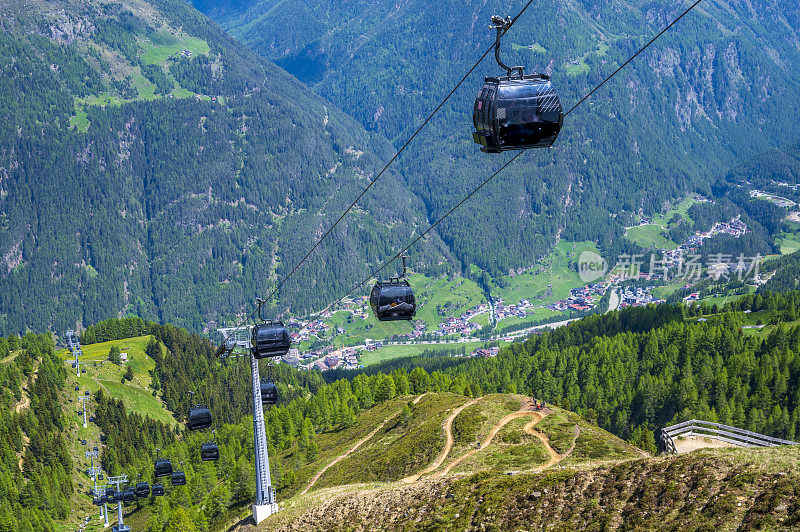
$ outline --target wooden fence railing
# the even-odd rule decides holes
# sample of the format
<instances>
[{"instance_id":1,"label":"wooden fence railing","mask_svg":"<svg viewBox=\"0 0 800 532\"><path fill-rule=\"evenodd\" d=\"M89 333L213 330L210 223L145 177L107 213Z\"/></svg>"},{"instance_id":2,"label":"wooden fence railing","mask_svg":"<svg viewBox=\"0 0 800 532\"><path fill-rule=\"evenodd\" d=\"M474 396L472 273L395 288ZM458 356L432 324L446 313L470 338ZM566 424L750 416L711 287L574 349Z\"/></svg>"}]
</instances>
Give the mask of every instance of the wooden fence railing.
<instances>
[{"instance_id":1,"label":"wooden fence railing","mask_svg":"<svg viewBox=\"0 0 800 532\"><path fill-rule=\"evenodd\" d=\"M663 450L669 453L676 454L677 452L674 441L674 437L681 436L699 436L713 438L733 445L745 447L770 447L784 445L798 445L797 442L776 438L734 427L706 421L693 419L685 422L663 428L659 432L659 442Z\"/></svg>"}]
</instances>

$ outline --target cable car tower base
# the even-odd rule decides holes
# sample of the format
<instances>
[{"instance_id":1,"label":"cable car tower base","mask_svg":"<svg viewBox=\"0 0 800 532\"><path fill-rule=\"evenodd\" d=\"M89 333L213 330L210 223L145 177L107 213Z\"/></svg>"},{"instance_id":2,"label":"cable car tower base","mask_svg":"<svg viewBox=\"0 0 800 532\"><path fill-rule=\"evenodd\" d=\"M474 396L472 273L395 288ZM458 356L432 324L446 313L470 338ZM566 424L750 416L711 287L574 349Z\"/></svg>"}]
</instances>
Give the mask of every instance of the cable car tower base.
<instances>
[{"instance_id":1,"label":"cable car tower base","mask_svg":"<svg viewBox=\"0 0 800 532\"><path fill-rule=\"evenodd\" d=\"M265 425L261 395L260 376L258 361L251 353L251 344L250 327L243 327L239 329L219 329L226 344L232 348L245 349L251 365L254 437L256 488L255 498L252 508L252 515L256 525L279 510L279 506L275 501L275 492L271 482Z\"/></svg>"}]
</instances>

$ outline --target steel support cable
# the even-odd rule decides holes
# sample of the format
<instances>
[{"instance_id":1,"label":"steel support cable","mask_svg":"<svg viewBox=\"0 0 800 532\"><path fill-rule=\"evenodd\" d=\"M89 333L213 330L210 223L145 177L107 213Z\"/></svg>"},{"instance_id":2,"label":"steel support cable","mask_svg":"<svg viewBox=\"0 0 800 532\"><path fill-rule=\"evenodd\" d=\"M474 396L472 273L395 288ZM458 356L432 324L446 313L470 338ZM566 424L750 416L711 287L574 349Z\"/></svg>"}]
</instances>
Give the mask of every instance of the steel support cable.
<instances>
[{"instance_id":1,"label":"steel support cable","mask_svg":"<svg viewBox=\"0 0 800 532\"><path fill-rule=\"evenodd\" d=\"M265 302L271 300L274 296L286 282L340 223L345 216L349 213L372 186L385 172L389 167L410 144L422 130L438 112L443 106L490 52L495 48L495 44L492 44L437 106L404 144L386 164L376 176L353 201L336 221L324 233L300 261L279 283L266 298ZM520 12L512 20L506 32L510 29L517 20L527 9L532 4L533 0L529 0Z\"/></svg>"},{"instance_id":2,"label":"steel support cable","mask_svg":"<svg viewBox=\"0 0 800 532\"><path fill-rule=\"evenodd\" d=\"M697 0L668 25L664 28L644 46L640 49L624 63L615 70L612 74L607 77L598 85L571 108L564 115L565 118L573 111L611 79L620 71L637 57L641 53L658 39L702 1L703 0Z\"/></svg>"},{"instance_id":3,"label":"steel support cable","mask_svg":"<svg viewBox=\"0 0 800 532\"><path fill-rule=\"evenodd\" d=\"M429 233L441 222L467 201L527 150L520 151L493 174L486 179L458 203L436 221L425 231L419 235L413 240L406 247L384 263L367 277L355 286L346 294L331 304L309 321L306 327L320 316L332 308L350 295L387 267L392 262L401 256Z\"/></svg>"},{"instance_id":4,"label":"steel support cable","mask_svg":"<svg viewBox=\"0 0 800 532\"><path fill-rule=\"evenodd\" d=\"M316 249L330 234L383 174L438 112L454 93L473 72L488 54L496 47L492 44L430 114L405 143L386 164L377 175L353 201L336 221L331 225L306 254L278 284L264 300L264 304L272 299L286 282L302 265ZM534 1L529 0L522 9L512 20L504 33L508 31ZM253 318L258 310L254 310L251 314L235 327L234 332L238 331ZM219 349L217 354L221 354L224 349L224 344Z\"/></svg>"},{"instance_id":5,"label":"steel support cable","mask_svg":"<svg viewBox=\"0 0 800 532\"><path fill-rule=\"evenodd\" d=\"M346 294L328 306L311 319L301 331L306 327L369 281L424 237L436 226L464 203L524 153L527 149L520 151L499 169L474 189L464 198L435 222L424 232L418 236L407 246L378 268L368 277L359 283ZM703 0L697 0L675 19L625 62L582 98L565 113L565 117L577 108L607 82L645 50Z\"/></svg>"}]
</instances>

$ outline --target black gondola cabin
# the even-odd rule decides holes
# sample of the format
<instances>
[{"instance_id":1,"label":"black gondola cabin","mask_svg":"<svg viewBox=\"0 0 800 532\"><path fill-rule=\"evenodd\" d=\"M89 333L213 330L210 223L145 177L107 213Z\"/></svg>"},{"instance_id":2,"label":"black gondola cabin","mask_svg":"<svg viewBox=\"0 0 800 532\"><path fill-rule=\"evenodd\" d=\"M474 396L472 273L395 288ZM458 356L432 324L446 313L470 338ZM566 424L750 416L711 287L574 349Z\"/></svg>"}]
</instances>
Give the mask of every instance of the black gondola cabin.
<instances>
[{"instance_id":1,"label":"black gondola cabin","mask_svg":"<svg viewBox=\"0 0 800 532\"><path fill-rule=\"evenodd\" d=\"M136 497L140 499L149 497L150 493L150 487L147 481L141 481L136 484L135 491Z\"/></svg>"},{"instance_id":2,"label":"black gondola cabin","mask_svg":"<svg viewBox=\"0 0 800 532\"><path fill-rule=\"evenodd\" d=\"M154 474L156 478L167 476L171 475L173 471L172 465L169 459L164 458L160 458L155 461L154 470Z\"/></svg>"},{"instance_id":3,"label":"black gondola cabin","mask_svg":"<svg viewBox=\"0 0 800 532\"><path fill-rule=\"evenodd\" d=\"M283 356L287 354L291 346L291 341L290 336L284 325L281 321L273 321L254 326L251 341L253 358L259 359Z\"/></svg>"},{"instance_id":4,"label":"black gondola cabin","mask_svg":"<svg viewBox=\"0 0 800 532\"><path fill-rule=\"evenodd\" d=\"M211 413L209 408L204 406L196 405L190 409L187 426L190 431L201 430L210 427L213 421Z\"/></svg>"},{"instance_id":5,"label":"black gondola cabin","mask_svg":"<svg viewBox=\"0 0 800 532\"><path fill-rule=\"evenodd\" d=\"M215 461L219 459L219 452L218 445L214 442L208 442L202 444L201 449L201 457L202 461Z\"/></svg>"},{"instance_id":6,"label":"black gondola cabin","mask_svg":"<svg viewBox=\"0 0 800 532\"><path fill-rule=\"evenodd\" d=\"M152 492L153 496L162 496L166 493L162 484L154 484L152 488Z\"/></svg>"},{"instance_id":7,"label":"black gondola cabin","mask_svg":"<svg viewBox=\"0 0 800 532\"><path fill-rule=\"evenodd\" d=\"M550 81L550 77L542 74L500 77L487 77L475 101L473 115L474 128L473 140L480 145L483 152L496 153L508 150L549 147L553 145L560 131L563 121L563 110L558 96Z\"/></svg>"},{"instance_id":8,"label":"black gondola cabin","mask_svg":"<svg viewBox=\"0 0 800 532\"><path fill-rule=\"evenodd\" d=\"M277 387L274 382L263 378L260 382L260 388L262 405L272 405L277 404L278 400L278 392Z\"/></svg>"},{"instance_id":9,"label":"black gondola cabin","mask_svg":"<svg viewBox=\"0 0 800 532\"><path fill-rule=\"evenodd\" d=\"M415 314L416 310L416 303L413 291L408 281L403 279L394 278L387 281L378 281L372 289L370 297L370 305L379 321L411 320Z\"/></svg>"},{"instance_id":10,"label":"black gondola cabin","mask_svg":"<svg viewBox=\"0 0 800 532\"><path fill-rule=\"evenodd\" d=\"M173 486L181 486L186 485L186 479L185 474L181 471L177 470L172 473L171 478L171 482Z\"/></svg>"},{"instance_id":11,"label":"black gondola cabin","mask_svg":"<svg viewBox=\"0 0 800 532\"><path fill-rule=\"evenodd\" d=\"M123 503L130 503L135 501L136 497L135 491L133 488L129 488L124 491L122 495L122 499Z\"/></svg>"}]
</instances>

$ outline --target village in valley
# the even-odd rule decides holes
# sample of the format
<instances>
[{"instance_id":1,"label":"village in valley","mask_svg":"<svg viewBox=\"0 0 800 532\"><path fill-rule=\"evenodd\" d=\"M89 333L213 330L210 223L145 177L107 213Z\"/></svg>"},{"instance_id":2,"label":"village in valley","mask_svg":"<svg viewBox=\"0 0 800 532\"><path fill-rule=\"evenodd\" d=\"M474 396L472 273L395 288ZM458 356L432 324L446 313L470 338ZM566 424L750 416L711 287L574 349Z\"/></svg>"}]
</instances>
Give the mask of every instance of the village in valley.
<instances>
[{"instance_id":1,"label":"village in valley","mask_svg":"<svg viewBox=\"0 0 800 532\"><path fill-rule=\"evenodd\" d=\"M291 320L287 323L294 347L282 361L299 369L326 371L363 368L363 355L391 346L447 346L449 356L494 357L500 349L496 344L544 330L550 320L561 323L598 311L597 307L605 297L604 307L600 311L662 303L663 299L654 294L654 289L664 284L670 276L674 279L685 273L685 268L705 241L718 235L727 235L738 238L748 233L750 228L737 216L729 221L715 223L710 230L696 233L677 246L661 249L651 246L652 256L621 257L616 266L595 282L569 287L567 297L553 298L552 284L541 294L524 297L511 304L499 295L469 306L463 305L436 309L437 322L429 323L420 318L420 310L428 303L419 300L417 317L402 329L381 339L371 338L368 332L374 327L367 297L344 299L337 310L326 312L310 321ZM547 275L548 265L539 265L512 273L511 277L527 274L534 276ZM574 243L571 250L564 251L564 257L570 268L574 269L578 254ZM518 323L522 328L514 334L501 332L507 323ZM704 275L719 275L723 272L704 269ZM689 303L698 299L697 293L683 299ZM351 338L361 338L357 345L346 345ZM735 259L728 267L732 273L737 265ZM641 226L652 221L642 217ZM581 284L576 275L573 284ZM459 281L452 286L459 287L464 281Z\"/></svg>"}]
</instances>

